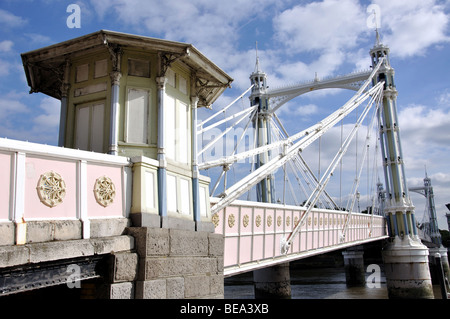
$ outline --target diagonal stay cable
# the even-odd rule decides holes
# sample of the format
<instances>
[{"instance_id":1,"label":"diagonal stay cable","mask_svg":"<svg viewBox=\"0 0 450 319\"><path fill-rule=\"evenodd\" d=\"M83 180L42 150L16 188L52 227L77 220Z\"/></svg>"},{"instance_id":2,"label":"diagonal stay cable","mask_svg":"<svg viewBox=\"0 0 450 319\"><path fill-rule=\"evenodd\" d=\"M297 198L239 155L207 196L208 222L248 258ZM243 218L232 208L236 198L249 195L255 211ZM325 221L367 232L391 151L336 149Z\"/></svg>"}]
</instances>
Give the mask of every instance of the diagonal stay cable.
<instances>
[{"instance_id":1,"label":"diagonal stay cable","mask_svg":"<svg viewBox=\"0 0 450 319\"><path fill-rule=\"evenodd\" d=\"M321 179L318 186L308 199L305 205L308 207L306 211L302 216L299 222L295 226L292 232L287 236L289 237L283 239L281 245L281 251L283 254L287 254L289 250L293 240L299 231L318 199L320 194L325 188L340 160L346 152L348 150L349 146L355 135L369 111L373 103L369 103L360 116L357 122L350 133L347 137L340 149L327 169L325 173ZM383 89L384 82L380 82L372 88L377 92L382 91Z\"/></svg>"},{"instance_id":2,"label":"diagonal stay cable","mask_svg":"<svg viewBox=\"0 0 450 319\"><path fill-rule=\"evenodd\" d=\"M378 84L365 93L353 99L333 114L333 118L327 118L322 122L311 127L300 141L289 147L286 151L279 154L271 160L245 177L225 191L220 197L222 197L211 209L212 214L216 213L222 208L226 206L254 185L283 165L288 161L295 156L298 151L308 146L325 133L362 103L371 95L381 87Z\"/></svg>"}]
</instances>

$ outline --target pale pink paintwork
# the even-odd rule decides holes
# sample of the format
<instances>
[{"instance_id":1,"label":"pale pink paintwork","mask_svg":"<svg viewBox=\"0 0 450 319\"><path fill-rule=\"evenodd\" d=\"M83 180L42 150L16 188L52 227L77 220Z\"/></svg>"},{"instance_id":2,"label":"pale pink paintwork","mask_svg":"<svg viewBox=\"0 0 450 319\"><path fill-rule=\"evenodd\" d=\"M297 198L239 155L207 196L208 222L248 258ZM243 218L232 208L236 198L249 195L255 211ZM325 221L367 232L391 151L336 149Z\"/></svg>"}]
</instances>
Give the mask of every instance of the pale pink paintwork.
<instances>
[{"instance_id":1,"label":"pale pink paintwork","mask_svg":"<svg viewBox=\"0 0 450 319\"><path fill-rule=\"evenodd\" d=\"M77 208L77 172L76 163L71 161L54 160L50 158L44 158L27 156L25 163L25 210L23 216L25 220L48 219L71 219L76 218ZM41 175L51 171L58 173L64 181L66 186L65 196L62 202L54 207L49 207L41 203L37 190L38 182Z\"/></svg>"},{"instance_id":2,"label":"pale pink paintwork","mask_svg":"<svg viewBox=\"0 0 450 319\"><path fill-rule=\"evenodd\" d=\"M328 210L314 210L310 212L296 237L292 243L289 253L285 256L281 255L280 247L281 241L291 233L295 226L295 222L301 219L306 210L301 207L287 206L240 201L236 201L224 209L218 212L218 224L215 229L217 233L223 234L225 238L225 252L224 261L225 273L229 275L258 268L265 264L275 263L283 257L293 259L350 246L379 239L386 238L386 230L383 217L354 213L350 215L350 221L344 238L342 232L346 220L349 216L347 212ZM214 199L210 199L213 204Z\"/></svg>"},{"instance_id":3,"label":"pale pink paintwork","mask_svg":"<svg viewBox=\"0 0 450 319\"><path fill-rule=\"evenodd\" d=\"M97 218L114 218L123 217L127 215L124 203L125 191L123 184L124 168L129 164L127 159L114 156L57 147L4 139L0 139L0 188L0 221L14 221L23 219L27 221L40 220L55 220ZM51 207L41 202L37 188L42 175L53 171L60 175L65 184L65 193L61 202ZM106 207L99 204L95 199L94 188L96 179L103 176L107 176L112 180L115 186L115 197L112 203Z\"/></svg>"},{"instance_id":4,"label":"pale pink paintwork","mask_svg":"<svg viewBox=\"0 0 450 319\"><path fill-rule=\"evenodd\" d=\"M104 165L88 164L87 167L87 214L89 218L114 217L123 217L122 176L122 171L121 167ZM94 187L97 179L103 176L108 176L112 181L115 188L115 196L113 202L105 208L96 201L94 194Z\"/></svg>"},{"instance_id":5,"label":"pale pink paintwork","mask_svg":"<svg viewBox=\"0 0 450 319\"><path fill-rule=\"evenodd\" d=\"M11 186L10 182L12 165L12 154L8 153L0 153L0 179L1 183L0 198L0 220L8 220L10 217L10 208Z\"/></svg>"}]
</instances>

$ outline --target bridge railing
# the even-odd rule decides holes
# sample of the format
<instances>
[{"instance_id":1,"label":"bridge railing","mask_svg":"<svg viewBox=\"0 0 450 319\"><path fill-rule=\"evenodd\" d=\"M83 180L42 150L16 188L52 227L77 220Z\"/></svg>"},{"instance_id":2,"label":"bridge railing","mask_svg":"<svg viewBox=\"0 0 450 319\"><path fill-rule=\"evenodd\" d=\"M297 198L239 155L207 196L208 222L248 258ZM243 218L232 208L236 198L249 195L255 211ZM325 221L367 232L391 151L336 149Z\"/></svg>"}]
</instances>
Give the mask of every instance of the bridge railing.
<instances>
[{"instance_id":1,"label":"bridge railing","mask_svg":"<svg viewBox=\"0 0 450 319\"><path fill-rule=\"evenodd\" d=\"M116 156L0 138L0 245L8 245L57 240L64 240L116 235L113 228L122 227L111 220L120 220L119 225L126 223L131 204L130 197L131 168L128 158ZM109 221L108 225L99 221Z\"/></svg>"},{"instance_id":2,"label":"bridge railing","mask_svg":"<svg viewBox=\"0 0 450 319\"><path fill-rule=\"evenodd\" d=\"M224 275L231 275L277 264L351 246L357 245L387 237L385 222L382 216L354 213L350 215L350 221L344 238L341 234L349 212L320 209L313 209L291 246L289 252L285 255L281 253L281 245L282 239L287 237L306 210L302 207L243 201L234 201L233 203L221 210L212 217L216 233L223 234L225 238ZM211 204L217 202L218 198L211 198Z\"/></svg>"}]
</instances>

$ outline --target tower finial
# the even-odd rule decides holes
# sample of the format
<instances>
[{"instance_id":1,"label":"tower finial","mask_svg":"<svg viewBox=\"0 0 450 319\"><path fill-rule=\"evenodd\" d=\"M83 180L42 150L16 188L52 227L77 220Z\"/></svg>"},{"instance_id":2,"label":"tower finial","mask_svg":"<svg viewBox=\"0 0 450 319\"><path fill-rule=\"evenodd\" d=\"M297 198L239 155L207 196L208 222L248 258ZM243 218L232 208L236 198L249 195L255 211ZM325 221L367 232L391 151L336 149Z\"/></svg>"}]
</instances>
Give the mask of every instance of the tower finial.
<instances>
[{"instance_id":1,"label":"tower finial","mask_svg":"<svg viewBox=\"0 0 450 319\"><path fill-rule=\"evenodd\" d=\"M259 73L261 71L260 69L259 62L258 47L258 43L257 40L255 44L256 50L256 58L255 73Z\"/></svg>"},{"instance_id":2,"label":"tower finial","mask_svg":"<svg viewBox=\"0 0 450 319\"><path fill-rule=\"evenodd\" d=\"M377 27L376 30L376 41L375 45L378 46L382 45L381 44L381 42L379 32Z\"/></svg>"},{"instance_id":3,"label":"tower finial","mask_svg":"<svg viewBox=\"0 0 450 319\"><path fill-rule=\"evenodd\" d=\"M377 46L381 45L381 41L379 31L379 27L376 14L376 10L373 10L375 26L376 37L376 41L375 45Z\"/></svg>"}]
</instances>

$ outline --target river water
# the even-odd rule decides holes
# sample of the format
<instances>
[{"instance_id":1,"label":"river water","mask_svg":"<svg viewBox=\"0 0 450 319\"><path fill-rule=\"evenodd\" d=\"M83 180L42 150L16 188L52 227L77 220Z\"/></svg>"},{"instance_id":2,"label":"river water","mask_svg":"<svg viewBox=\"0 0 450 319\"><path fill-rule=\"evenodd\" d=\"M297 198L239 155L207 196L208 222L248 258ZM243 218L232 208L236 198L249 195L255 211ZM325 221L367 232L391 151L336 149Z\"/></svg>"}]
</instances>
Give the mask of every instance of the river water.
<instances>
[{"instance_id":1,"label":"river water","mask_svg":"<svg viewBox=\"0 0 450 319\"><path fill-rule=\"evenodd\" d=\"M347 287L345 275L345 271L343 267L321 267L319 268L295 269L291 269L290 273L291 277L291 295L292 299L388 299L385 276L383 271L381 271L380 288L358 287ZM252 280L252 273L248 273L228 278L225 281L225 298L242 299L254 299L254 290ZM367 273L367 277L371 273Z\"/></svg>"}]
</instances>

